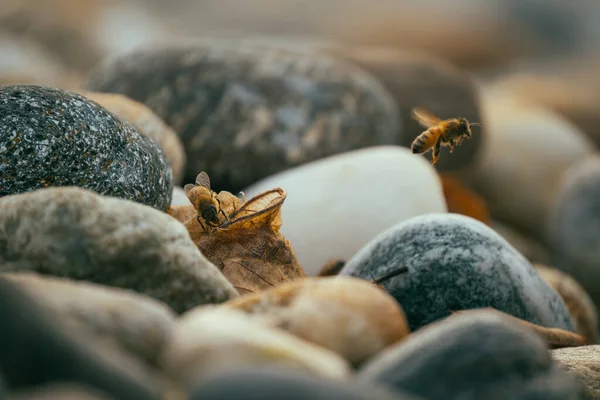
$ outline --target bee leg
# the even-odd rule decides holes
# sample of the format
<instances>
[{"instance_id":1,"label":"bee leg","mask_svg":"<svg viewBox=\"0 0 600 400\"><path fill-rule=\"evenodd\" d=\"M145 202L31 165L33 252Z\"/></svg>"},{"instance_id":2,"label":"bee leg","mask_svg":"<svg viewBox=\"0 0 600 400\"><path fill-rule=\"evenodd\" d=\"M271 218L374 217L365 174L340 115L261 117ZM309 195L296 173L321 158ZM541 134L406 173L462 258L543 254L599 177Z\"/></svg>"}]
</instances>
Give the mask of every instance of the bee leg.
<instances>
[{"instance_id":1,"label":"bee leg","mask_svg":"<svg viewBox=\"0 0 600 400\"><path fill-rule=\"evenodd\" d=\"M449 143L450 145L450 152L451 154L454 150L456 144L454 140L452 139L451 138Z\"/></svg>"},{"instance_id":2,"label":"bee leg","mask_svg":"<svg viewBox=\"0 0 600 400\"><path fill-rule=\"evenodd\" d=\"M225 217L226 221L229 221L229 219L228 217L221 207L221 204L219 199L218 198L214 198L216 199L218 204L219 212L220 213Z\"/></svg>"},{"instance_id":3,"label":"bee leg","mask_svg":"<svg viewBox=\"0 0 600 400\"><path fill-rule=\"evenodd\" d=\"M197 220L200 225L205 233L206 231L207 233L207 228L205 226L201 221L201 217L199 216L197 216Z\"/></svg>"},{"instance_id":4,"label":"bee leg","mask_svg":"<svg viewBox=\"0 0 600 400\"><path fill-rule=\"evenodd\" d=\"M439 157L441 146L441 140L442 142L441 136L436 143L433 150L432 160L432 164L436 164Z\"/></svg>"}]
</instances>

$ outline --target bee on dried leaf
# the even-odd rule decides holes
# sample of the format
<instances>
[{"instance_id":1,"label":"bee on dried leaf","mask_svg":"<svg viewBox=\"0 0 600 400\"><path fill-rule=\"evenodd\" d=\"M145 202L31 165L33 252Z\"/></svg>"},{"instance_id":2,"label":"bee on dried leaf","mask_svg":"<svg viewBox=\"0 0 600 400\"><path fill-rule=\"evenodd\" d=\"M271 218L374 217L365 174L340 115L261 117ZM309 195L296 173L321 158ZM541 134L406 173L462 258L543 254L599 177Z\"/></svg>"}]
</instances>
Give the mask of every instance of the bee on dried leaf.
<instances>
[{"instance_id":1,"label":"bee on dried leaf","mask_svg":"<svg viewBox=\"0 0 600 400\"><path fill-rule=\"evenodd\" d=\"M286 197L285 191L279 187L259 194L247 201L242 200L227 191L221 191L217 196L210 189L210 183L201 172L195 185L186 185L188 196L193 205L170 207L167 212L184 223L192 239L207 258L216 265L241 294L252 293L306 276L298 263L294 252L290 244L279 231L281 224L281 208Z\"/></svg>"}]
</instances>

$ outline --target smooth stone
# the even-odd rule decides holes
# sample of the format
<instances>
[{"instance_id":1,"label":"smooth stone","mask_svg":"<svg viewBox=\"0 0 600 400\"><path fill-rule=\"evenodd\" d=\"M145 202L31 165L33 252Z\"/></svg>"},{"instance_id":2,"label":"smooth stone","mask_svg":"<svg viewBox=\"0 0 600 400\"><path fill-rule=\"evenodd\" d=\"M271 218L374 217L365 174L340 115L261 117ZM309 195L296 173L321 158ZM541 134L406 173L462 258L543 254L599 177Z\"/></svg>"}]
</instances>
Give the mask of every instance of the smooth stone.
<instances>
[{"instance_id":1,"label":"smooth stone","mask_svg":"<svg viewBox=\"0 0 600 400\"><path fill-rule=\"evenodd\" d=\"M429 214L412 218L394 226L376 237L347 262L340 274L360 277L367 280L384 275L401 267L408 267L408 272L390 279L383 284L388 291L401 305L407 317L411 332L447 316L453 311L477 308L490 307L535 324L573 331L573 324L567 308L559 294L546 283L523 256L488 226L472 218L456 214Z\"/></svg>"},{"instance_id":2,"label":"smooth stone","mask_svg":"<svg viewBox=\"0 0 600 400\"><path fill-rule=\"evenodd\" d=\"M109 93L99 93L82 91L81 94L91 100L96 102L118 117L130 123L141 133L149 137L158 142L165 155L167 162L173 173L173 184L178 185L182 183L185 166L185 151L181 142L177 134L160 118L155 114L145 105L119 94Z\"/></svg>"},{"instance_id":3,"label":"smooth stone","mask_svg":"<svg viewBox=\"0 0 600 400\"><path fill-rule=\"evenodd\" d=\"M282 210L282 233L292 244L298 260L307 275L316 276L324 264L332 258L347 260L376 235L399 222L418 215L447 211L440 180L435 170L424 158L414 156L408 149L398 146L381 146L333 156L272 176L244 189L246 196L251 196L274 187L282 187L288 194Z\"/></svg>"},{"instance_id":4,"label":"smooth stone","mask_svg":"<svg viewBox=\"0 0 600 400\"><path fill-rule=\"evenodd\" d=\"M556 196L560 177L567 168L595 151L594 145L579 129L562 117L548 109L504 91L489 89L482 92L482 103L483 123L486 127L486 139L478 162L473 169L473 187L486 199L491 213L494 218L505 222L539 239L545 239L549 215Z\"/></svg>"},{"instance_id":5,"label":"smooth stone","mask_svg":"<svg viewBox=\"0 0 600 400\"><path fill-rule=\"evenodd\" d=\"M589 294L597 307L600 307L600 216L598 212L600 205L600 156L594 155L582 160L565 171L558 186L558 194L550 218L549 238L553 255L553 266L567 273L579 282Z\"/></svg>"},{"instance_id":6,"label":"smooth stone","mask_svg":"<svg viewBox=\"0 0 600 400\"><path fill-rule=\"evenodd\" d=\"M99 105L78 94L60 89L33 85L9 85L0 87L0 196L22 193L45 187L77 186L105 195L123 198L164 210L170 205L172 190L172 173L167 163L163 152L155 141L141 134L131 125L122 121Z\"/></svg>"},{"instance_id":7,"label":"smooth stone","mask_svg":"<svg viewBox=\"0 0 600 400\"><path fill-rule=\"evenodd\" d=\"M598 60L573 60L576 65L565 65L558 70L545 71L546 64L532 70L521 71L500 77L493 81L492 85L536 102L556 112L574 124L594 142L596 148L600 147L600 132L597 128L600 124L600 97L598 92L597 77Z\"/></svg>"},{"instance_id":8,"label":"smooth stone","mask_svg":"<svg viewBox=\"0 0 600 400\"><path fill-rule=\"evenodd\" d=\"M81 384L55 383L18 391L10 394L5 400L115 400L113 398L100 391Z\"/></svg>"},{"instance_id":9,"label":"smooth stone","mask_svg":"<svg viewBox=\"0 0 600 400\"><path fill-rule=\"evenodd\" d=\"M598 321L598 312L597 308L590 297L581 284L572 277L558 269L539 264L532 264L537 272L563 299L572 317L574 323L575 331L589 339L593 343L598 343L600 336Z\"/></svg>"},{"instance_id":10,"label":"smooth stone","mask_svg":"<svg viewBox=\"0 0 600 400\"><path fill-rule=\"evenodd\" d=\"M573 375L581 382L585 385L587 389L588 399L592 400L600 399L600 345L593 345L589 346L584 346L569 348L556 349L551 352L554 362L562 368L563 368Z\"/></svg>"},{"instance_id":11,"label":"smooth stone","mask_svg":"<svg viewBox=\"0 0 600 400\"><path fill-rule=\"evenodd\" d=\"M190 390L198 379L218 373L230 371L240 368L257 368L263 366L271 366L279 368L290 367L308 374L345 382L351 374L351 369L348 363L336 353L302 340L282 330L276 329L256 320L240 311L213 306L202 306L187 312L177 321L171 343L165 350L163 358L163 369L168 377Z\"/></svg>"},{"instance_id":12,"label":"smooth stone","mask_svg":"<svg viewBox=\"0 0 600 400\"><path fill-rule=\"evenodd\" d=\"M399 341L410 333L405 316L401 308L393 298L378 286L360 279L347 277L332 277L328 278L309 278L284 284L261 293L246 295L227 302L222 306L243 311L256 318L273 326L287 331L305 340L336 352L354 365L358 365L393 343Z\"/></svg>"},{"instance_id":13,"label":"smooth stone","mask_svg":"<svg viewBox=\"0 0 600 400\"><path fill-rule=\"evenodd\" d=\"M134 290L164 302L179 313L201 304L225 302L238 294L218 269L201 254L183 225L167 214L141 204L117 198L99 195L80 188L64 187L60 188L48 188L27 193L0 198L0 272L30 271Z\"/></svg>"},{"instance_id":14,"label":"smooth stone","mask_svg":"<svg viewBox=\"0 0 600 400\"><path fill-rule=\"evenodd\" d=\"M507 241L518 251L527 258L529 262L534 263L551 264L552 257L551 252L544 244L528 235L518 231L513 227L492 219L490 226L501 236Z\"/></svg>"},{"instance_id":15,"label":"smooth stone","mask_svg":"<svg viewBox=\"0 0 600 400\"><path fill-rule=\"evenodd\" d=\"M120 93L147 105L179 134L185 147L187 162L185 182L193 182L200 171L207 170L215 189L236 192L260 179L289 168L331 155L369 146L393 144L401 130L394 100L379 81L359 68L330 57L228 39L206 39L183 44L143 49L105 61L88 75L86 90Z\"/></svg>"},{"instance_id":16,"label":"smooth stone","mask_svg":"<svg viewBox=\"0 0 600 400\"><path fill-rule=\"evenodd\" d=\"M143 400L159 400L161 396L163 382L134 360L110 347L96 341L78 331L74 331L61 324L60 317L42 303L37 301L16 283L0 275L0 355L0 366L7 386L13 391L22 390L41 385L64 382L85 385L100 390L116 400L136 399Z\"/></svg>"},{"instance_id":17,"label":"smooth stone","mask_svg":"<svg viewBox=\"0 0 600 400\"><path fill-rule=\"evenodd\" d=\"M133 355L153 365L157 365L161 351L169 339L175 319L175 313L164 304L153 299L131 291L63 278L58 278L26 272L4 273L4 277L18 284L37 300L57 313L62 319L70 322L103 340L119 346Z\"/></svg>"},{"instance_id":18,"label":"smooth stone","mask_svg":"<svg viewBox=\"0 0 600 400\"><path fill-rule=\"evenodd\" d=\"M191 392L190 400L321 400L419 400L420 397L405 393L395 393L379 386L352 382L339 383L331 380L300 373L294 370L278 368L255 368L251 369L243 369L217 374L200 381Z\"/></svg>"},{"instance_id":19,"label":"smooth stone","mask_svg":"<svg viewBox=\"0 0 600 400\"><path fill-rule=\"evenodd\" d=\"M403 126L401 133L395 143L409 148L416 137L426 129L411 117L411 109L417 106L426 109L443 119L459 117L463 117L472 122L480 122L482 118L479 108L478 88L471 76L444 59L424 52L401 50L395 47L383 46L329 46L319 51L358 65L381 81L394 97ZM439 160L434 167L441 171L471 170L485 136L485 126L481 128L473 128L473 137L455 148L451 155L447 148L442 148ZM430 161L432 151L424 156Z\"/></svg>"},{"instance_id":20,"label":"smooth stone","mask_svg":"<svg viewBox=\"0 0 600 400\"><path fill-rule=\"evenodd\" d=\"M373 359L359 371L357 378L358 382L370 382L383 384L422 396L430 400L463 399L581 399L585 399L583 387L553 362L544 340L529 329L503 316L484 310L456 316L433 324L410 336L405 340L389 348Z\"/></svg>"},{"instance_id":21,"label":"smooth stone","mask_svg":"<svg viewBox=\"0 0 600 400\"><path fill-rule=\"evenodd\" d=\"M172 197L171 206L189 205L193 205L192 204L182 188L176 185L173 189L173 195Z\"/></svg>"}]
</instances>

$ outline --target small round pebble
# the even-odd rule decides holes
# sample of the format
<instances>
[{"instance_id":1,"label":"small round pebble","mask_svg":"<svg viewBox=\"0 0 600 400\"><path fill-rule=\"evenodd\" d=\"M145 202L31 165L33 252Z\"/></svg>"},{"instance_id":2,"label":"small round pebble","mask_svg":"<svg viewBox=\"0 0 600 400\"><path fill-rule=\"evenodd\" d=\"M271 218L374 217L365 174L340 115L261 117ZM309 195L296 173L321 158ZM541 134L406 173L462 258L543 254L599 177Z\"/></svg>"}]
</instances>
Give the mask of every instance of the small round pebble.
<instances>
[{"instance_id":1,"label":"small round pebble","mask_svg":"<svg viewBox=\"0 0 600 400\"><path fill-rule=\"evenodd\" d=\"M179 313L201 304L223 302L237 296L237 292L217 268L204 257L193 242L184 226L172 217L151 207L114 197L102 196L80 188L64 187L43 189L32 192L0 198L0 272L30 271L134 290L164 302Z\"/></svg>"},{"instance_id":2,"label":"small round pebble","mask_svg":"<svg viewBox=\"0 0 600 400\"><path fill-rule=\"evenodd\" d=\"M556 364L563 368L573 375L581 382L585 385L587 389L588 399L593 400L600 399L600 345L593 345L589 346L584 346L569 348L556 349L551 352L553 358Z\"/></svg>"},{"instance_id":3,"label":"small round pebble","mask_svg":"<svg viewBox=\"0 0 600 400\"><path fill-rule=\"evenodd\" d=\"M158 142L165 155L167 162L173 173L173 183L177 185L182 183L185 165L185 152L182 144L177 134L160 118L156 115L145 105L120 94L108 93L99 93L82 91L81 94L102 106L118 117L130 123L141 133L149 137Z\"/></svg>"},{"instance_id":4,"label":"small round pebble","mask_svg":"<svg viewBox=\"0 0 600 400\"><path fill-rule=\"evenodd\" d=\"M188 206L192 204L182 188L176 185L173 189L173 194L172 199L171 206L180 206L184 205Z\"/></svg>"},{"instance_id":5,"label":"small round pebble","mask_svg":"<svg viewBox=\"0 0 600 400\"><path fill-rule=\"evenodd\" d=\"M187 163L185 181L192 182L201 170L209 172L213 186L218 190L238 191L260 179L288 168L337 153L374 145L393 144L401 129L393 98L377 79L358 68L330 57L234 40L207 39L188 44L166 47L143 49L108 60L89 73L86 90L123 94L148 106L180 135L186 150Z\"/></svg>"},{"instance_id":6,"label":"small round pebble","mask_svg":"<svg viewBox=\"0 0 600 400\"><path fill-rule=\"evenodd\" d=\"M128 199L163 210L169 206L172 193L172 172L158 143L142 134L97 104L78 94L55 88L33 85L8 85L0 87L0 196L22 193L40 188L55 186L76 186L88 189L100 194Z\"/></svg>"},{"instance_id":7,"label":"small round pebble","mask_svg":"<svg viewBox=\"0 0 600 400\"><path fill-rule=\"evenodd\" d=\"M488 226L472 218L456 214L429 214L412 218L394 226L376 237L347 262L340 274L360 277L367 280L384 275L401 267L408 267L408 272L390 279L383 284L402 306L406 314L411 332L448 315L452 311L485 307L492 307L508 314L542 326L573 330L573 324L565 303L555 290L548 286L525 258Z\"/></svg>"},{"instance_id":8,"label":"small round pebble","mask_svg":"<svg viewBox=\"0 0 600 400\"><path fill-rule=\"evenodd\" d=\"M548 399L585 400L584 387L553 362L545 342L533 332L504 316L496 315L484 309L457 316L433 324L410 336L405 340L389 348L373 359L360 370L357 378L359 382L372 382L383 384L419 395L430 400L463 399L503 399L526 400Z\"/></svg>"},{"instance_id":9,"label":"small round pebble","mask_svg":"<svg viewBox=\"0 0 600 400\"><path fill-rule=\"evenodd\" d=\"M17 283L36 299L57 313L62 318L106 341L118 345L124 350L153 365L157 364L158 358L171 333L175 317L174 312L165 305L149 297L130 291L79 281L26 272L4 273L3 277Z\"/></svg>"},{"instance_id":10,"label":"small round pebble","mask_svg":"<svg viewBox=\"0 0 600 400\"><path fill-rule=\"evenodd\" d=\"M0 369L11 391L24 390L41 385L64 382L86 385L99 390L116 399L157 400L161 398L162 382L135 360L109 346L71 329L49 308L37 301L16 283L0 275L0 355Z\"/></svg>"},{"instance_id":11,"label":"small round pebble","mask_svg":"<svg viewBox=\"0 0 600 400\"><path fill-rule=\"evenodd\" d=\"M491 213L495 218L506 222L539 240L544 240L547 232L549 215L556 195L560 178L564 171L587 155L596 151L593 143L574 125L564 118L547 108L503 90L492 88L482 91L482 111L486 128L486 139L477 163L472 169L472 187L486 199Z\"/></svg>"},{"instance_id":12,"label":"small round pebble","mask_svg":"<svg viewBox=\"0 0 600 400\"><path fill-rule=\"evenodd\" d=\"M591 343L598 343L600 336L598 322L598 313L597 308L590 297L580 283L567 274L558 269L539 264L532 264L538 273L563 299L572 317L574 323L575 331L589 339Z\"/></svg>"},{"instance_id":13,"label":"small round pebble","mask_svg":"<svg viewBox=\"0 0 600 400\"><path fill-rule=\"evenodd\" d=\"M346 277L332 277L328 278L310 278L283 284L272 289L255 294L245 295L227 302L223 306L244 311L253 316L274 326L285 330L303 339L329 349L341 355L354 365L358 365L391 344L400 340L409 334L408 325L402 309L393 298L378 286L356 278Z\"/></svg>"},{"instance_id":14,"label":"small round pebble","mask_svg":"<svg viewBox=\"0 0 600 400\"><path fill-rule=\"evenodd\" d=\"M247 196L252 196L275 187L282 187L288 194L282 210L282 234L291 242L297 258L306 274L312 276L317 275L324 264L332 258L347 260L376 235L399 222L415 216L430 213L446 212L447 208L440 179L434 168L423 157L416 157L408 149L398 146L378 146L328 157L269 177L243 190Z\"/></svg>"},{"instance_id":15,"label":"small round pebble","mask_svg":"<svg viewBox=\"0 0 600 400\"><path fill-rule=\"evenodd\" d=\"M600 307L600 215L598 211L600 207L600 156L594 155L580 161L565 172L558 186L558 194L550 218L550 240L552 244L553 258L553 265L576 279L586 290L594 301L596 307Z\"/></svg>"},{"instance_id":16,"label":"small round pebble","mask_svg":"<svg viewBox=\"0 0 600 400\"><path fill-rule=\"evenodd\" d=\"M198 380L213 374L230 371L240 368L257 368L266 366L279 367L291 367L301 372L340 381L346 381L351 373L350 365L340 356L329 350L304 341L289 333L252 318L241 311L213 306L201 306L186 313L177 321L171 342L165 350L163 358L163 369L168 377L190 390Z\"/></svg>"},{"instance_id":17,"label":"small round pebble","mask_svg":"<svg viewBox=\"0 0 600 400\"><path fill-rule=\"evenodd\" d=\"M406 393L395 393L379 386L352 382L346 382L342 383L300 373L296 370L276 368L260 368L256 369L243 369L215 375L200 381L191 392L190 400L330 400L420 400L420 397Z\"/></svg>"}]
</instances>

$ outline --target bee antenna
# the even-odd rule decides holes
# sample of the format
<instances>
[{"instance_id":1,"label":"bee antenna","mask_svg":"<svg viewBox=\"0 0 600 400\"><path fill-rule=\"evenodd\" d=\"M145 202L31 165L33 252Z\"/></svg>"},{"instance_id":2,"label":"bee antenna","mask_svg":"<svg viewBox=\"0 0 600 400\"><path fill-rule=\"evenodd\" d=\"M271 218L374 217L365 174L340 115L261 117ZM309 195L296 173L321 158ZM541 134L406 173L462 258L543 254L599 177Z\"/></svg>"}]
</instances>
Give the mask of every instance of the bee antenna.
<instances>
[{"instance_id":1,"label":"bee antenna","mask_svg":"<svg viewBox=\"0 0 600 400\"><path fill-rule=\"evenodd\" d=\"M373 279L373 283L378 284L379 284L387 280L402 274L408 272L409 270L407 266L403 266L395 270L391 271L376 279L374 279L372 275L371 275Z\"/></svg>"}]
</instances>

